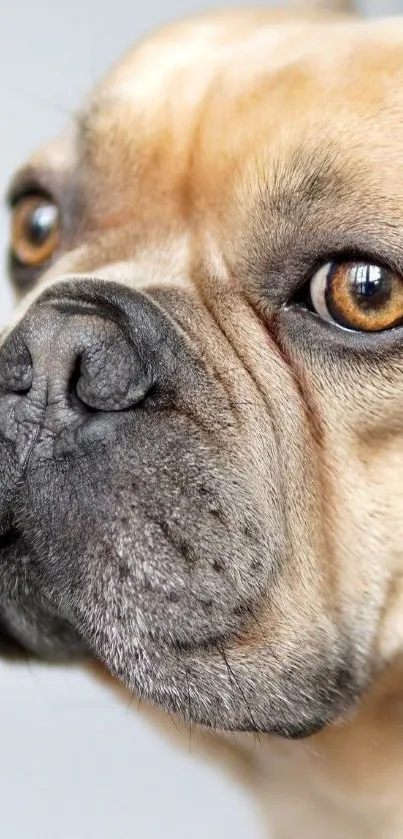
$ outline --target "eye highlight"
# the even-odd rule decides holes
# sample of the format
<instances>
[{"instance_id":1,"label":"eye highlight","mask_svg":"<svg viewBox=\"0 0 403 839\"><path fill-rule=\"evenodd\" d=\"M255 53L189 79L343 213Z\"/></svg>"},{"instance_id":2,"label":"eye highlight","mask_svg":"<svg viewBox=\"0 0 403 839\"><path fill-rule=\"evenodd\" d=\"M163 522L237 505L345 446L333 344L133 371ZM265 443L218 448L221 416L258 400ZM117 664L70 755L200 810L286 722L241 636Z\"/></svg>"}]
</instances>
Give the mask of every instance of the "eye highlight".
<instances>
[{"instance_id":1,"label":"eye highlight","mask_svg":"<svg viewBox=\"0 0 403 839\"><path fill-rule=\"evenodd\" d=\"M311 307L321 317L338 325L356 331L377 332L389 329L403 322L403 277L389 269L380 265L352 261L340 262L334 261L324 265L315 273L310 282L309 289Z\"/></svg>"},{"instance_id":2,"label":"eye highlight","mask_svg":"<svg viewBox=\"0 0 403 839\"><path fill-rule=\"evenodd\" d=\"M21 266L29 268L39 268L50 260L58 246L60 231L60 215L57 205L44 195L26 195L18 199L13 206L12 211L11 242L11 255Z\"/></svg>"}]
</instances>

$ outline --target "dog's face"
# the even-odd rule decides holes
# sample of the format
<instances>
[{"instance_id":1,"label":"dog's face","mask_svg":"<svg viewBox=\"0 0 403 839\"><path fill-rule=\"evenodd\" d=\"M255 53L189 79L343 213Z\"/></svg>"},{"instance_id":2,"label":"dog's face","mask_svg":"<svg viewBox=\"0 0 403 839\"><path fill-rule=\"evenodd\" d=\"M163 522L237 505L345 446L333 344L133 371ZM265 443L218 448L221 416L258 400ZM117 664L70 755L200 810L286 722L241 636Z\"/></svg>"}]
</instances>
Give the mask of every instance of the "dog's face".
<instances>
[{"instance_id":1,"label":"dog's face","mask_svg":"<svg viewBox=\"0 0 403 839\"><path fill-rule=\"evenodd\" d=\"M17 176L9 194L14 216L11 264L17 286L29 292L0 342L0 602L3 631L33 652L52 657L94 654L128 687L193 720L219 728L276 732L290 737L308 734L350 709L379 666L403 647L402 603L403 487L403 182L400 174L403 139L403 24L305 20L253 12L222 15L175 27L143 44L99 87L66 136L36 155Z\"/></svg>"}]
</instances>

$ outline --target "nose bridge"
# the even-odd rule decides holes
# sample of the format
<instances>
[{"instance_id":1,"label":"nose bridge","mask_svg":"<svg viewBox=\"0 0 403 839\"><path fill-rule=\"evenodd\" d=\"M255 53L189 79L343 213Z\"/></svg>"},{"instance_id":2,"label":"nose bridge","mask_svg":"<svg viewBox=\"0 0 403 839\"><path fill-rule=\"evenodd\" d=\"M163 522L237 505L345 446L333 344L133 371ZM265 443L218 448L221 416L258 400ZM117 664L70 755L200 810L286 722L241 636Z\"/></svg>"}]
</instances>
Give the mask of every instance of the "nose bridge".
<instances>
[{"instance_id":1,"label":"nose bridge","mask_svg":"<svg viewBox=\"0 0 403 839\"><path fill-rule=\"evenodd\" d=\"M47 398L53 398L61 387L65 389L71 378L77 357L82 353L86 334L85 324L78 318L69 320L48 307L35 306L19 325L14 328L2 352L0 367L0 377L3 373L3 387L18 392L30 391L33 387L37 392L41 390L41 383L46 383Z\"/></svg>"}]
</instances>

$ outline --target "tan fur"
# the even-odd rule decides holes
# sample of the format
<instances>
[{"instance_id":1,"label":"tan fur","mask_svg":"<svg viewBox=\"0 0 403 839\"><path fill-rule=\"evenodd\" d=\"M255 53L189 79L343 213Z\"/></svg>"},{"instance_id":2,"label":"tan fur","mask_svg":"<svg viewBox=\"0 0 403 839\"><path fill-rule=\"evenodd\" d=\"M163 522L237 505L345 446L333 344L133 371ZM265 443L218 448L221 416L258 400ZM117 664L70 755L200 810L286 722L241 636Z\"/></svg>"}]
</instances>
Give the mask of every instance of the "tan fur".
<instances>
[{"instance_id":1,"label":"tan fur","mask_svg":"<svg viewBox=\"0 0 403 839\"><path fill-rule=\"evenodd\" d=\"M292 7L296 9L303 8L307 8L318 11L330 11L347 12L353 10L353 3L349 0L293 0Z\"/></svg>"},{"instance_id":2,"label":"tan fur","mask_svg":"<svg viewBox=\"0 0 403 839\"><path fill-rule=\"evenodd\" d=\"M368 694L350 716L304 742L288 742L265 736L257 749L251 735L237 735L239 762L257 794L275 839L397 839L403 835L403 591L402 442L403 430L402 363L370 368L352 384L341 366L328 370L319 364L308 372L305 359L297 350L286 360L280 352L267 359L265 318L271 313L242 261L252 241L256 252L266 254L268 246L255 207L263 186L282 176L294 195L299 187L286 170L294 150L303 149L314 157L323 149L336 149L339 169L345 177L342 197L324 199L312 224L319 238L332 225L344 230L363 228L366 238L384 238L386 250L401 248L403 188L400 172L403 141L403 20L369 23L342 18L317 17L310 11L294 14L261 10L217 14L174 26L146 41L124 60L96 90L79 117L86 157L76 153L85 211L78 227L72 231L57 262L41 280L40 289L72 272L89 272L138 287L163 286L162 276L174 288L191 288L207 305L253 379L274 415L288 405L298 418L298 429L308 436L314 427L321 468L319 479L308 463L309 493L291 486L295 546L314 545L322 564L311 566L309 551L303 556L304 574L299 577L291 563L288 573L292 584L279 595L282 614L293 610L290 592L302 608L291 631L303 634L320 610L340 613L365 645L367 623L375 672ZM274 611L268 604L259 624L241 644L259 648L262 633L273 633ZM32 160L32 167L48 170L52 155L48 147ZM281 406L269 399L267 381L278 375ZM306 453L302 448L290 453L291 473L297 474ZM216 735L223 759L233 761L233 745ZM281 380L283 370L290 364L299 387L298 399L293 384ZM64 158L58 145L57 164L71 171L71 144ZM316 4L344 12L349 3ZM24 300L18 318L38 292ZM367 487L378 486L377 494L369 498ZM286 637L291 627L286 623L278 629Z\"/></svg>"}]
</instances>

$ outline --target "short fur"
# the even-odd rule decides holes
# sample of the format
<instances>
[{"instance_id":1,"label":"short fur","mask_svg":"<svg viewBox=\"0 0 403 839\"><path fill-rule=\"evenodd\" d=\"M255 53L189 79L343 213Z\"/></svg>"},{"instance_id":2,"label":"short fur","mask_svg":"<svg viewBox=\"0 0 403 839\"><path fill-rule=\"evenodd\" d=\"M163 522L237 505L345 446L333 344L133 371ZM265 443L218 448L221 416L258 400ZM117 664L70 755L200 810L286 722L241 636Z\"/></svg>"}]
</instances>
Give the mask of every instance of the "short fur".
<instances>
[{"instance_id":1,"label":"short fur","mask_svg":"<svg viewBox=\"0 0 403 839\"><path fill-rule=\"evenodd\" d=\"M50 658L93 657L127 688L185 719L213 729L218 751L242 765L264 809L274 839L340 839L396 839L403 834L403 457L403 371L402 326L380 334L351 333L328 324L300 305L302 291L319 264L338 253L361 253L402 273L403 189L399 175L403 134L403 20L367 22L339 14L345 3L321 4L334 12L247 10L227 11L172 26L143 42L93 92L65 137L39 151L14 179L12 195L34 181L58 200L63 216L61 249L47 272L15 275L21 302L0 341L0 613L4 640ZM261 749L254 750L254 734L261 734Z\"/></svg>"}]
</instances>

